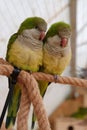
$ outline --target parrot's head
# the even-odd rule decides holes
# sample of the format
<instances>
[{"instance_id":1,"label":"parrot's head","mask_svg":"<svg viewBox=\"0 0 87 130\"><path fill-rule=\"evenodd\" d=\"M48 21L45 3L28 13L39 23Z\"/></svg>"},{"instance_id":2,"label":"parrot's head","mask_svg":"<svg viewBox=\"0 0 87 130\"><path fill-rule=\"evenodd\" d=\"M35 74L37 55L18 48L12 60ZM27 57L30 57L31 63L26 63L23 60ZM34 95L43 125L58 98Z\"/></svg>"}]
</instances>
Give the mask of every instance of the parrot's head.
<instances>
[{"instance_id":1,"label":"parrot's head","mask_svg":"<svg viewBox=\"0 0 87 130\"><path fill-rule=\"evenodd\" d=\"M34 36L32 37L38 40L43 40L45 36L45 33L47 28L47 24L45 20L39 17L30 17L32 18L28 18L26 19L22 22L18 31L18 34L23 34L27 39L31 33L32 36Z\"/></svg>"},{"instance_id":2,"label":"parrot's head","mask_svg":"<svg viewBox=\"0 0 87 130\"><path fill-rule=\"evenodd\" d=\"M44 42L48 42L52 45L58 47L63 48L69 45L67 44L70 42L68 42L70 38L71 34L71 29L70 25L64 22L56 22L58 23L54 23L53 26L52 24L48 31L44 40Z\"/></svg>"}]
</instances>

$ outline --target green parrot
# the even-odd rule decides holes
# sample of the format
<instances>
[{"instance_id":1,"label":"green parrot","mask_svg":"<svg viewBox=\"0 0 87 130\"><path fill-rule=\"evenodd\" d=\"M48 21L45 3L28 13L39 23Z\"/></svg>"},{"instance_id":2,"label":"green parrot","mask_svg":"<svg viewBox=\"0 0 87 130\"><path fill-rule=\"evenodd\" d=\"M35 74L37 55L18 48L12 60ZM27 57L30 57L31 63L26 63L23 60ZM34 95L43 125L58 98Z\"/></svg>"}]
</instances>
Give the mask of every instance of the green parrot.
<instances>
[{"instance_id":1,"label":"green parrot","mask_svg":"<svg viewBox=\"0 0 87 130\"><path fill-rule=\"evenodd\" d=\"M57 75L61 75L70 62L71 58L71 50L70 43L71 29L70 25L64 22L58 22L51 25L51 26L48 30L44 39L43 54L43 65L40 71L44 72L45 73L53 74L56 79L57 77ZM42 96L43 97L46 91L47 87L49 84L48 82L44 81L39 81L39 86L40 92ZM33 124L35 123L35 117L33 117ZM33 126L35 125L31 125Z\"/></svg>"},{"instance_id":2,"label":"green parrot","mask_svg":"<svg viewBox=\"0 0 87 130\"><path fill-rule=\"evenodd\" d=\"M10 39L8 43L6 58L7 61L15 67L22 70L35 72L39 71L40 66L42 66L43 51L42 50L43 43L42 41L45 35L45 32L47 28L47 24L45 20L43 18L37 17L32 17L24 20L21 24L17 33L13 34ZM15 123L16 118L18 109L19 108L21 93L20 86L17 82L15 86L14 85L14 90L12 99L11 99L8 107L8 111L6 121L6 128L10 128L9 127L14 125Z\"/></svg>"},{"instance_id":3,"label":"green parrot","mask_svg":"<svg viewBox=\"0 0 87 130\"><path fill-rule=\"evenodd\" d=\"M42 72L52 74L54 75L54 78L57 78L56 75L61 75L66 68L70 62L71 58L71 50L70 41L71 33L71 29L70 25L64 22L59 22L52 24L48 31L47 32L47 33L44 39L43 56L43 61ZM49 83L47 82L39 81L40 91L42 96L44 96L44 94L46 90Z\"/></svg>"}]
</instances>

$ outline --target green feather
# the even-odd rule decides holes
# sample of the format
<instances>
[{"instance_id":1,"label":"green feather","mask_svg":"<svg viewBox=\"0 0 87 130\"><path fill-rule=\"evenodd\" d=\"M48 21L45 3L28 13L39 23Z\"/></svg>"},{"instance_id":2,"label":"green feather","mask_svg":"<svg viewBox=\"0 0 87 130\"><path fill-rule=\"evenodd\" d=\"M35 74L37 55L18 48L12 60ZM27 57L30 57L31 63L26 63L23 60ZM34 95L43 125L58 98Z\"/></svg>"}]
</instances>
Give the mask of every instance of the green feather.
<instances>
[{"instance_id":1,"label":"green feather","mask_svg":"<svg viewBox=\"0 0 87 130\"><path fill-rule=\"evenodd\" d=\"M46 36L44 40L44 42L46 42L49 36L50 37L51 37L57 34L58 36L59 31L60 31L65 28L67 28L71 29L70 25L64 22L57 22L53 24L52 24L48 31L47 32Z\"/></svg>"},{"instance_id":2,"label":"green feather","mask_svg":"<svg viewBox=\"0 0 87 130\"><path fill-rule=\"evenodd\" d=\"M17 114L19 107L20 103L21 93L20 88L18 84L17 83L14 87L14 91L13 96L10 101L9 103L8 110L8 114L7 115L5 127L8 128L12 125L12 127L15 123L15 119L16 121Z\"/></svg>"},{"instance_id":3,"label":"green feather","mask_svg":"<svg viewBox=\"0 0 87 130\"><path fill-rule=\"evenodd\" d=\"M39 17L30 17L32 18L28 18L26 19L22 22L18 31L18 35L19 34L24 30L27 29L36 28L34 27L38 28L37 27L41 29L41 28L40 28L43 24L45 28L42 28L43 29L46 31L46 29L45 24L47 27L45 20ZM40 27L40 25L41 25L41 26Z\"/></svg>"},{"instance_id":4,"label":"green feather","mask_svg":"<svg viewBox=\"0 0 87 130\"><path fill-rule=\"evenodd\" d=\"M8 60L9 56L8 57L8 52L10 49L12 44L14 43L18 36L18 33L16 33L12 35L9 40L7 48L6 60Z\"/></svg>"}]
</instances>

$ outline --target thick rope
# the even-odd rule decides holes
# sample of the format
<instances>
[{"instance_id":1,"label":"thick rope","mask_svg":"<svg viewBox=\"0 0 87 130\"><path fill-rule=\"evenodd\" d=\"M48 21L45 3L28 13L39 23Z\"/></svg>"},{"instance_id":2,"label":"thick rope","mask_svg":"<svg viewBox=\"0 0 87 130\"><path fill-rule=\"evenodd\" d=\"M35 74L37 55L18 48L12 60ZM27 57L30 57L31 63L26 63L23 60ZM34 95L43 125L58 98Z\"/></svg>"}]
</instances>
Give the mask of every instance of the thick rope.
<instances>
[{"instance_id":1,"label":"thick rope","mask_svg":"<svg viewBox=\"0 0 87 130\"><path fill-rule=\"evenodd\" d=\"M70 77L62 76L58 76L58 79L57 77L56 82L53 75L47 74L40 72L36 72L32 74L36 80L44 80L50 82L54 82L62 84L68 84L73 86L86 87L87 87L87 80L86 79L82 79ZM1 59L0 57L0 75L4 75L9 76L12 72L14 68L12 68L14 67L9 64L8 65L6 64L5 66L5 63L6 62ZM3 65L2 61L3 62L4 62L4 63ZM22 83L23 78L21 81Z\"/></svg>"},{"instance_id":2,"label":"thick rope","mask_svg":"<svg viewBox=\"0 0 87 130\"><path fill-rule=\"evenodd\" d=\"M34 111L38 121L39 127L41 130L45 130L43 129L47 130L51 130L47 115L42 101L42 98L39 91L37 82L36 81L34 77L32 76L34 75L29 75L31 74L24 72L26 71L22 71L20 74L20 77L18 78L23 77L23 80L21 81L24 86L26 86L30 101L31 101L34 107ZM20 112L20 117L22 113L23 112ZM20 126L21 126L21 122L20 122ZM24 128L27 126L22 127ZM20 119L18 122L20 121L21 121ZM27 86L26 84L27 82ZM19 130L18 128L17 130ZM18 125L19 127L19 124Z\"/></svg>"},{"instance_id":3,"label":"thick rope","mask_svg":"<svg viewBox=\"0 0 87 130\"><path fill-rule=\"evenodd\" d=\"M53 75L47 74L41 72L33 73L31 75L28 73L24 71L21 71L18 77L18 82L21 84L22 88L22 96L21 101L20 110L18 114L17 129L18 130L28 130L27 123L28 114L29 112L30 103L31 101L34 107L34 111L37 118L40 130L51 130L48 120L47 115L45 111L45 110L42 100L42 96L41 98L40 94L36 80L44 80L46 81L59 83L64 84L69 84L73 86L86 87L87 87L87 80L76 78L67 77L59 76L58 77L55 82L55 79ZM0 59L0 75L3 75L10 76L10 75L13 71L14 70L13 66L12 66L8 63L6 62L2 59ZM22 108L26 106L26 109Z\"/></svg>"},{"instance_id":4,"label":"thick rope","mask_svg":"<svg viewBox=\"0 0 87 130\"><path fill-rule=\"evenodd\" d=\"M34 107L34 111L38 121L39 127L41 130L51 130L47 115L46 111L45 110L42 100L42 98L39 91L37 82L36 81L34 77L33 76L32 74L30 78L31 80L30 81L30 85L31 85L33 90L28 89L29 91L28 92L30 96L31 102L32 102ZM32 95L31 93L32 90ZM43 107L41 107L42 105Z\"/></svg>"},{"instance_id":5,"label":"thick rope","mask_svg":"<svg viewBox=\"0 0 87 130\"><path fill-rule=\"evenodd\" d=\"M41 72L37 73L39 72L35 72L34 74L33 72L33 76L34 76L36 80L43 80L51 82L54 82L62 84L66 84L74 86L78 87L76 86L83 87L87 87L87 80L86 79L82 79L71 77L62 76L58 76L56 80L55 79L53 75L47 74Z\"/></svg>"},{"instance_id":6,"label":"thick rope","mask_svg":"<svg viewBox=\"0 0 87 130\"><path fill-rule=\"evenodd\" d=\"M21 87L22 94L21 92L21 98L20 109L18 113L17 124L17 130L21 130L19 129L22 128L22 130L28 130L28 116L30 108L30 103L31 105L29 98L28 99L27 89L22 85L21 84L22 89Z\"/></svg>"}]
</instances>

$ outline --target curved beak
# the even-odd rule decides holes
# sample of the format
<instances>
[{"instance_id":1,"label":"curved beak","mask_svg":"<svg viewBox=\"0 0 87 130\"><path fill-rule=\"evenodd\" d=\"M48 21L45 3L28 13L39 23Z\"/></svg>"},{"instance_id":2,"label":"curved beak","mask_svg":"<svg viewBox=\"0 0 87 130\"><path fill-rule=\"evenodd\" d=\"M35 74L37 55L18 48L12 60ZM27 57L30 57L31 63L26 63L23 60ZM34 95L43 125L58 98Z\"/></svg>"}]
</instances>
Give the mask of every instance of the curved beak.
<instances>
[{"instance_id":1,"label":"curved beak","mask_svg":"<svg viewBox=\"0 0 87 130\"><path fill-rule=\"evenodd\" d=\"M43 31L41 31L39 40L43 40L45 36L45 32Z\"/></svg>"},{"instance_id":2,"label":"curved beak","mask_svg":"<svg viewBox=\"0 0 87 130\"><path fill-rule=\"evenodd\" d=\"M62 38L61 45L63 47L65 47L67 45L68 39L66 38Z\"/></svg>"}]
</instances>

